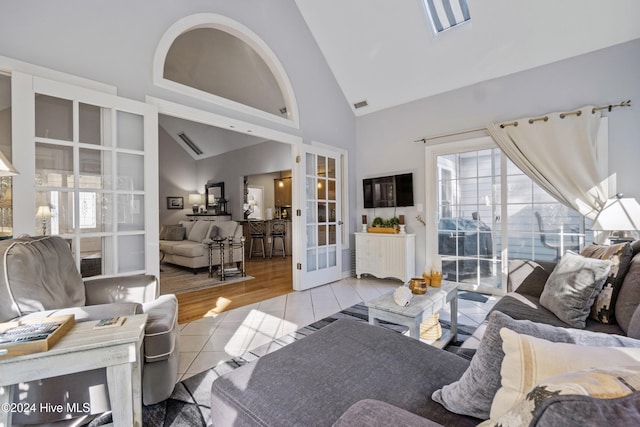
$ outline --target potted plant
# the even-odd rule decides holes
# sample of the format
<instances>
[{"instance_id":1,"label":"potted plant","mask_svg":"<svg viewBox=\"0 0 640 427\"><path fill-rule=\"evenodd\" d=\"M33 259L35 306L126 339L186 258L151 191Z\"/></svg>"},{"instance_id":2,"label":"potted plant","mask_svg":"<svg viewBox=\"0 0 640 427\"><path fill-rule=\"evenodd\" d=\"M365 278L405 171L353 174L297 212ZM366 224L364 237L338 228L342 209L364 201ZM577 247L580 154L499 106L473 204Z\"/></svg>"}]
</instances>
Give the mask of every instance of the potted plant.
<instances>
[{"instance_id":1,"label":"potted plant","mask_svg":"<svg viewBox=\"0 0 640 427\"><path fill-rule=\"evenodd\" d=\"M399 220L396 216L386 220L380 217L377 217L373 219L372 225L369 229L369 232L378 233L384 233L393 234L398 233L399 229Z\"/></svg>"}]
</instances>

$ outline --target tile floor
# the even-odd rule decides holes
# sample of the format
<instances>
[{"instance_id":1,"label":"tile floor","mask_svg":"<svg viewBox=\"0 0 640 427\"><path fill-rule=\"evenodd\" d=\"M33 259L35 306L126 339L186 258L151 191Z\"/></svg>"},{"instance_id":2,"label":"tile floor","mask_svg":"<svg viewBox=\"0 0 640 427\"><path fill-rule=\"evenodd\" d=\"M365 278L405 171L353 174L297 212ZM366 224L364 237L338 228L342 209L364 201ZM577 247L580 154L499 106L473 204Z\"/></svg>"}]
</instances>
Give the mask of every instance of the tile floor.
<instances>
[{"instance_id":1,"label":"tile floor","mask_svg":"<svg viewBox=\"0 0 640 427\"><path fill-rule=\"evenodd\" d=\"M349 278L305 291L292 293L222 313L214 317L206 317L180 326L180 354L179 379L182 380L212 367L220 362L240 355L247 351L360 302L368 301L399 286L399 282L395 280L384 280L366 277L361 279ZM479 324L499 297L490 297L486 303L458 299L458 323L473 326ZM439 317L443 320L449 320L449 310L442 310Z\"/></svg>"}]
</instances>

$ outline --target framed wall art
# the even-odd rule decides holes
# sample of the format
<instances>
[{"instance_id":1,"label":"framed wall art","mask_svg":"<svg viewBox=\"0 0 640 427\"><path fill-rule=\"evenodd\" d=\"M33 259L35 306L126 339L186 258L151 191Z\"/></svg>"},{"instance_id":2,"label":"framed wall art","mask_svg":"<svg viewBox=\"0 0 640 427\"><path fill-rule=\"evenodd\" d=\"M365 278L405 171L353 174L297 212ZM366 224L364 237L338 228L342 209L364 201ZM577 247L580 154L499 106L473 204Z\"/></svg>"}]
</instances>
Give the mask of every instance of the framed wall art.
<instances>
[{"instance_id":1,"label":"framed wall art","mask_svg":"<svg viewBox=\"0 0 640 427\"><path fill-rule=\"evenodd\" d=\"M184 209L184 198L182 197L167 197L167 209Z\"/></svg>"}]
</instances>

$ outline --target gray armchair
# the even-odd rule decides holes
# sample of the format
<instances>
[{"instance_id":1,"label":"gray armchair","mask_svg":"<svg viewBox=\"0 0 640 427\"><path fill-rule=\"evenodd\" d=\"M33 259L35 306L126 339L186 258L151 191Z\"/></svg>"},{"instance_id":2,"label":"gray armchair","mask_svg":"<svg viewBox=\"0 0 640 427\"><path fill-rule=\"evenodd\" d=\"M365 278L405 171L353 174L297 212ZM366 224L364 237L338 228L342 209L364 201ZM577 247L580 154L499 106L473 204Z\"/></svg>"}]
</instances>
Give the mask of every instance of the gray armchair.
<instances>
[{"instance_id":1,"label":"gray armchair","mask_svg":"<svg viewBox=\"0 0 640 427\"><path fill-rule=\"evenodd\" d=\"M36 237L22 236L16 239L0 241L0 322L24 318L40 317L64 314L74 314L77 322L144 313L148 314L143 346L142 383L143 404L148 405L165 400L171 393L177 380L178 364L178 350L177 301L174 295L159 295L157 278L150 275L139 275L98 279L83 281L77 269L68 243L60 236L46 236ZM36 403L45 402L67 408L67 403L77 402L80 409L84 403L90 403L92 415L110 410L105 369L91 371L21 384L14 394L16 403ZM86 415L85 413L48 413L37 412L29 414L13 414L14 423L25 424L44 423Z\"/></svg>"}]
</instances>

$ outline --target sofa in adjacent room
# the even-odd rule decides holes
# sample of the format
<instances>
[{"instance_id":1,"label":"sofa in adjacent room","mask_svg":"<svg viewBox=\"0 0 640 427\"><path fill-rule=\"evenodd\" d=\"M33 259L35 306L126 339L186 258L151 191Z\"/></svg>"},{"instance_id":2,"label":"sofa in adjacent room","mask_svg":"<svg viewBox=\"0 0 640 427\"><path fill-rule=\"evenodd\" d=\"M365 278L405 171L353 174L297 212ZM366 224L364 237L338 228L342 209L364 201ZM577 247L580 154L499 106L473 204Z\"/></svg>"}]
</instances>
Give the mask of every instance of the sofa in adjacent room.
<instances>
[{"instance_id":1,"label":"sofa in adjacent room","mask_svg":"<svg viewBox=\"0 0 640 427\"><path fill-rule=\"evenodd\" d=\"M211 392L211 420L213 426L385 426L392 425L415 426L529 425L546 426L569 425L639 425L640 419L640 347L640 245L636 243L620 246L589 246L580 254L565 254L558 264L517 261L510 263L509 293L496 304L469 344L460 349L458 354L438 349L393 331L353 320L341 319L304 338L232 371L214 381Z\"/></svg>"},{"instance_id":2,"label":"sofa in adjacent room","mask_svg":"<svg viewBox=\"0 0 640 427\"><path fill-rule=\"evenodd\" d=\"M217 237L240 239L243 235L242 225L235 221L217 221L198 220L194 221L182 221L174 225L162 225L160 232L160 238L159 245L161 262L171 263L196 270L205 267L209 267L209 247L207 243ZM242 248L234 247L232 253L226 248L225 257L225 264L233 257L234 262L239 262L242 258ZM221 262L220 251L216 246L212 252L212 266L219 266Z\"/></svg>"}]
</instances>

